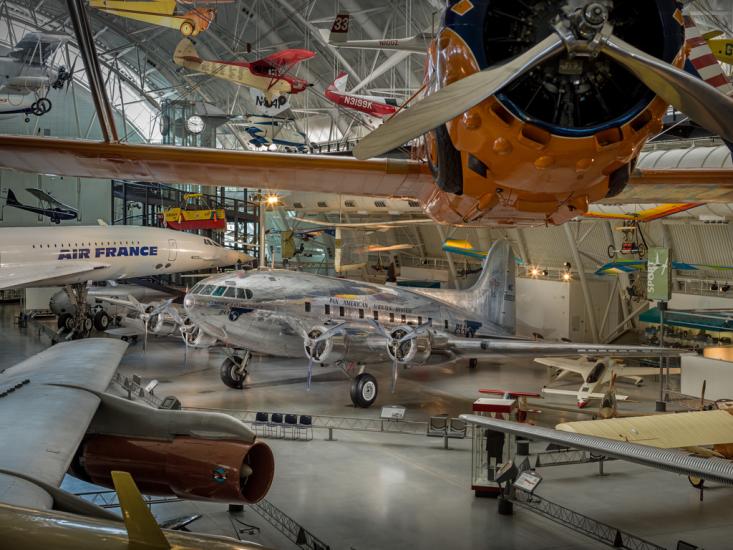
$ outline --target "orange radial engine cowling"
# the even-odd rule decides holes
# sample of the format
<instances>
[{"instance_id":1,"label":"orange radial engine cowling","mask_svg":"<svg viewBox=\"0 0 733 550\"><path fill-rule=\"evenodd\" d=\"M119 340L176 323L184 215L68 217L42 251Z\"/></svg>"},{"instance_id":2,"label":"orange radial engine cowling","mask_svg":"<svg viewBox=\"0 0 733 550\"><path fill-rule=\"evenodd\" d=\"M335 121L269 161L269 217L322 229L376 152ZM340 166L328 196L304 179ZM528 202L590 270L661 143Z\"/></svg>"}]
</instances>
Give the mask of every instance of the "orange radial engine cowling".
<instances>
[{"instance_id":1,"label":"orange radial engine cowling","mask_svg":"<svg viewBox=\"0 0 733 550\"><path fill-rule=\"evenodd\" d=\"M177 437L171 441L100 435L92 435L84 440L71 466L72 474L91 483L113 488L110 472L116 470L129 472L142 493L152 495L172 495L185 499L253 503L260 501L268 493L274 474L274 460L272 452L268 446L260 441L250 444L229 440L211 440L188 437Z\"/></svg>"}]
</instances>

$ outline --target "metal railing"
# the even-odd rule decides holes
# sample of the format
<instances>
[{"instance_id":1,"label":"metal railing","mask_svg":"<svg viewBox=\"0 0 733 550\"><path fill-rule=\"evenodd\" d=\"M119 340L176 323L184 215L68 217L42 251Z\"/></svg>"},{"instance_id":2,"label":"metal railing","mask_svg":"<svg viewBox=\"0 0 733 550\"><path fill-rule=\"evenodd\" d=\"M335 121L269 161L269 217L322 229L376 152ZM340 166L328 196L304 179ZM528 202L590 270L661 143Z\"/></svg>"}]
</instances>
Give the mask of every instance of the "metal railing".
<instances>
[{"instance_id":1,"label":"metal railing","mask_svg":"<svg viewBox=\"0 0 733 550\"><path fill-rule=\"evenodd\" d=\"M528 493L520 489L516 489L512 497L512 501L524 508L534 512L573 530L600 542L616 548L621 548L633 550L665 550L663 547L612 526L606 524L533 494Z\"/></svg>"},{"instance_id":2,"label":"metal railing","mask_svg":"<svg viewBox=\"0 0 733 550\"><path fill-rule=\"evenodd\" d=\"M256 512L273 526L289 540L297 546L304 549L313 550L329 550L330 547L282 511L267 500L263 500L251 506Z\"/></svg>"}]
</instances>

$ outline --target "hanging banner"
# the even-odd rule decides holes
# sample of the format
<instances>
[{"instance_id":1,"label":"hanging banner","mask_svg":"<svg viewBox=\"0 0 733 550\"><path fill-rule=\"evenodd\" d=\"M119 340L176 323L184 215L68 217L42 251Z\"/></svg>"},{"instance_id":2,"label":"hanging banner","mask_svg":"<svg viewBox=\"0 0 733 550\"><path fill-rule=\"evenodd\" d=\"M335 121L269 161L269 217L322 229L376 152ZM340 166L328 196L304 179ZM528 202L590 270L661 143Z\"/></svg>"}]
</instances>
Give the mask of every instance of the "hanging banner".
<instances>
[{"instance_id":1,"label":"hanging banner","mask_svg":"<svg viewBox=\"0 0 733 550\"><path fill-rule=\"evenodd\" d=\"M250 88L250 94L255 107L255 112L259 114L270 116L274 116L287 110L290 109L289 94L283 94L273 98L272 100L268 100L266 96L259 90L254 88Z\"/></svg>"},{"instance_id":2,"label":"hanging banner","mask_svg":"<svg viewBox=\"0 0 733 550\"><path fill-rule=\"evenodd\" d=\"M669 249L661 247L651 247L648 252L647 289L647 299L658 301L669 301L671 298L672 283L671 278L671 265Z\"/></svg>"}]
</instances>

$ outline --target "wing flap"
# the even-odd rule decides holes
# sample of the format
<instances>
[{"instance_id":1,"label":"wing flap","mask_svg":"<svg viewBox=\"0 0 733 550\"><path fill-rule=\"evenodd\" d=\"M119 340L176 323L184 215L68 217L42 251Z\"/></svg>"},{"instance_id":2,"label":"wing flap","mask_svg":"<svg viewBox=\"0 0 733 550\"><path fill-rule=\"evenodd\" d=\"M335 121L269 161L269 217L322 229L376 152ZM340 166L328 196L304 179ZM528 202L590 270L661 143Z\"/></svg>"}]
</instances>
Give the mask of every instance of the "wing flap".
<instances>
[{"instance_id":1,"label":"wing flap","mask_svg":"<svg viewBox=\"0 0 733 550\"><path fill-rule=\"evenodd\" d=\"M89 339L58 344L4 371L0 377L0 402L0 441L5 442L0 458L0 470L13 471L54 486L59 485L97 409L100 399L94 392L103 392L107 387L128 345L113 339ZM0 478L0 501L20 506L49 507L52 499L47 493L28 481L4 473Z\"/></svg>"},{"instance_id":2,"label":"wing flap","mask_svg":"<svg viewBox=\"0 0 733 550\"><path fill-rule=\"evenodd\" d=\"M733 443L733 416L726 411L716 410L672 414L590 421L582 421L559 424L555 427L560 430L621 441L629 441L662 448L678 448Z\"/></svg>"},{"instance_id":3,"label":"wing flap","mask_svg":"<svg viewBox=\"0 0 733 550\"><path fill-rule=\"evenodd\" d=\"M107 267L110 265L100 262L65 260L57 262L41 262L33 265L15 266L7 266L0 268L0 289L20 288L47 282L49 286L53 286L54 279L71 275L82 274Z\"/></svg>"},{"instance_id":4,"label":"wing flap","mask_svg":"<svg viewBox=\"0 0 733 550\"><path fill-rule=\"evenodd\" d=\"M676 356L681 353L678 349L637 346L568 343L564 342L550 342L543 340L525 340L506 338L472 338L450 337L448 341L448 347L455 353L473 357L497 355L562 357L585 356L640 357Z\"/></svg>"}]
</instances>

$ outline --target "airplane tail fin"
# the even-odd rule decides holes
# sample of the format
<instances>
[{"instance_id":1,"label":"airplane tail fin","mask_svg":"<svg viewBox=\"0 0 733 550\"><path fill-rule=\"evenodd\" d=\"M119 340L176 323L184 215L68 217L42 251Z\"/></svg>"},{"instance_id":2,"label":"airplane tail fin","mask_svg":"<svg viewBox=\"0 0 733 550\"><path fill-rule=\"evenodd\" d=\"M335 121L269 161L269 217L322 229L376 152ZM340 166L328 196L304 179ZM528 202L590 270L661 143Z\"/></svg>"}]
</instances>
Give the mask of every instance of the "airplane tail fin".
<instances>
[{"instance_id":1,"label":"airplane tail fin","mask_svg":"<svg viewBox=\"0 0 733 550\"><path fill-rule=\"evenodd\" d=\"M481 313L491 321L514 334L516 322L515 301L515 270L516 266L513 249L510 242L506 240L497 240L490 249L484 261L482 272L474 285L466 291L471 297L474 309Z\"/></svg>"},{"instance_id":2,"label":"airplane tail fin","mask_svg":"<svg viewBox=\"0 0 733 550\"><path fill-rule=\"evenodd\" d=\"M329 90L336 90L340 92L345 92L348 78L348 74L345 72L341 72L337 77L328 87Z\"/></svg>"},{"instance_id":3,"label":"airplane tail fin","mask_svg":"<svg viewBox=\"0 0 733 550\"><path fill-rule=\"evenodd\" d=\"M187 38L183 38L178 44L174 52L173 58L175 63L182 66L186 61L191 62L201 62L201 60L192 41Z\"/></svg>"},{"instance_id":4,"label":"airplane tail fin","mask_svg":"<svg viewBox=\"0 0 733 550\"><path fill-rule=\"evenodd\" d=\"M111 474L126 527L130 548L135 547L164 550L171 547L164 534L142 497L130 473L119 471L112 471Z\"/></svg>"},{"instance_id":5,"label":"airplane tail fin","mask_svg":"<svg viewBox=\"0 0 733 550\"><path fill-rule=\"evenodd\" d=\"M17 199L12 189L8 189L6 204L8 206L15 206L20 205L20 203Z\"/></svg>"},{"instance_id":6,"label":"airplane tail fin","mask_svg":"<svg viewBox=\"0 0 733 550\"><path fill-rule=\"evenodd\" d=\"M348 35L350 16L346 13L339 13L336 17L332 25L328 39L328 43L338 45L344 43L348 40Z\"/></svg>"}]
</instances>

